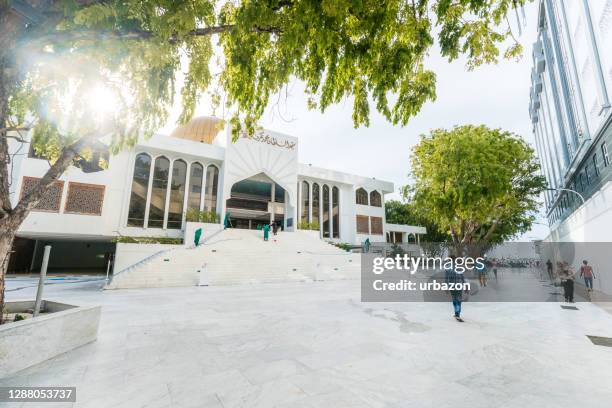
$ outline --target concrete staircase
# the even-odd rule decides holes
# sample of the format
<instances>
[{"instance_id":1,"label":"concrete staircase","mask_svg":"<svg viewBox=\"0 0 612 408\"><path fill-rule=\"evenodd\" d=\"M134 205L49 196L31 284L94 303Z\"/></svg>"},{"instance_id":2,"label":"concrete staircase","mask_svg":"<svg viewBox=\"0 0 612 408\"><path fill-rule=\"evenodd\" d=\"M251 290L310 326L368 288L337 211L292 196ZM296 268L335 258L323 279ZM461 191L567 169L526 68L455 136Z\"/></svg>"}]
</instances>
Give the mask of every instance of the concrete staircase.
<instances>
[{"instance_id":1,"label":"concrete staircase","mask_svg":"<svg viewBox=\"0 0 612 408\"><path fill-rule=\"evenodd\" d=\"M271 233L269 241L265 242L261 231L234 229L228 229L209 237L203 244L196 248L182 247L159 253L115 275L107 288L112 289L146 287L184 286L203 285L223 285L276 282L358 279L360 271L360 256L339 249L313 235L310 231L280 232L275 236Z\"/></svg>"}]
</instances>

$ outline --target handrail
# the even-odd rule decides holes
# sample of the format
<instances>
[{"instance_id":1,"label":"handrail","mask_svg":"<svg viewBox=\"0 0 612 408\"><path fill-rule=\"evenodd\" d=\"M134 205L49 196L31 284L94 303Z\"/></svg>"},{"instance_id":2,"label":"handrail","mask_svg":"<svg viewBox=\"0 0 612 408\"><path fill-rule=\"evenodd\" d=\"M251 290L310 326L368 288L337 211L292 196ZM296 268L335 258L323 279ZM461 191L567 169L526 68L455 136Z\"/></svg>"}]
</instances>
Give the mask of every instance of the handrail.
<instances>
[{"instance_id":1,"label":"handrail","mask_svg":"<svg viewBox=\"0 0 612 408\"><path fill-rule=\"evenodd\" d=\"M136 268L153 260L158 258L162 255L168 252L173 251L180 249L196 249L200 246L196 247L195 246L187 247L177 245L177 248L171 248L159 251L146 257L139 261L117 272L112 274L108 282L111 283L115 276L119 276L119 275L128 271ZM212 234L202 242L202 245L206 245L207 241L208 241L224 231L224 229L220 229Z\"/></svg>"}]
</instances>

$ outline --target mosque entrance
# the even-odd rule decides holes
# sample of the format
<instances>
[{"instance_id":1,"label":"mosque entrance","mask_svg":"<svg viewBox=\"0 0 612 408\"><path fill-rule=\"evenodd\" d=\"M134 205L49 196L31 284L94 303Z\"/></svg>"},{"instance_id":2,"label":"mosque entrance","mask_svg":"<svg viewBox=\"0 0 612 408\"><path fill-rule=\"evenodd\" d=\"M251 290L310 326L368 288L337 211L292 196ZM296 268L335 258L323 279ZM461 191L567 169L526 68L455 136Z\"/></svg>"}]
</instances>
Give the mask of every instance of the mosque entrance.
<instances>
[{"instance_id":1,"label":"mosque entrance","mask_svg":"<svg viewBox=\"0 0 612 408\"><path fill-rule=\"evenodd\" d=\"M285 204L288 200L288 196L286 192L280 185L263 173L247 178L234 184L231 189L230 197L226 202L226 210L229 214L230 222L232 228L253 229L261 229L264 224L268 224L276 222L280 228L286 226L285 208Z\"/></svg>"}]
</instances>

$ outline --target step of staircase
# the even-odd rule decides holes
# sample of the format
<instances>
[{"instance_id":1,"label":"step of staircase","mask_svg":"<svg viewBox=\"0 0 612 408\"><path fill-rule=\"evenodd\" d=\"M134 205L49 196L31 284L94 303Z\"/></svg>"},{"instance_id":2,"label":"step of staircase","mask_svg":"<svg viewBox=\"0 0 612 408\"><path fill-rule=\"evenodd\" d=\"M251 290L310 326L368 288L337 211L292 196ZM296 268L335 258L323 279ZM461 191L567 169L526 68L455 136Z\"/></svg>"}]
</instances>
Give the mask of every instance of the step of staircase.
<instances>
[{"instance_id":1,"label":"step of staircase","mask_svg":"<svg viewBox=\"0 0 612 408\"><path fill-rule=\"evenodd\" d=\"M229 229L216 234L197 248L179 247L153 256L115 275L107 288L112 289L146 287L250 284L276 282L304 282L322 280L358 279L360 272L360 255L347 252L309 234L301 231L291 232L281 232L266 242L261 231Z\"/></svg>"}]
</instances>

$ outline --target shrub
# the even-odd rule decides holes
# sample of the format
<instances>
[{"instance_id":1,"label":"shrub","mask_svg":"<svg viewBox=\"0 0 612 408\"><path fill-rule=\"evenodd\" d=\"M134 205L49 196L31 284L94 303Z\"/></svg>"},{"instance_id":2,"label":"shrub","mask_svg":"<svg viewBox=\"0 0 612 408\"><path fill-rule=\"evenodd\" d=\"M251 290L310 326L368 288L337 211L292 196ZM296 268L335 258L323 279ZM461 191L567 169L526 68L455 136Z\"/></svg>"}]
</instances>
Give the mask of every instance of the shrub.
<instances>
[{"instance_id":1,"label":"shrub","mask_svg":"<svg viewBox=\"0 0 612 408\"><path fill-rule=\"evenodd\" d=\"M189 208L186 213L186 221L191 222L214 223L219 223L219 215L212 211L201 211L194 208Z\"/></svg>"},{"instance_id":2,"label":"shrub","mask_svg":"<svg viewBox=\"0 0 612 408\"><path fill-rule=\"evenodd\" d=\"M184 243L182 238L156 237L142 237L122 236L113 238L113 242L120 243L126 243L149 244L160 244L181 245Z\"/></svg>"},{"instance_id":3,"label":"shrub","mask_svg":"<svg viewBox=\"0 0 612 408\"><path fill-rule=\"evenodd\" d=\"M310 230L319 231L320 229L320 224L317 222L310 222L312 223L304 222L305 221L298 223L298 229L306 230Z\"/></svg>"},{"instance_id":4,"label":"shrub","mask_svg":"<svg viewBox=\"0 0 612 408\"><path fill-rule=\"evenodd\" d=\"M352 245L348 243L333 243L331 244L339 248L348 252L352 250L353 245Z\"/></svg>"}]
</instances>

